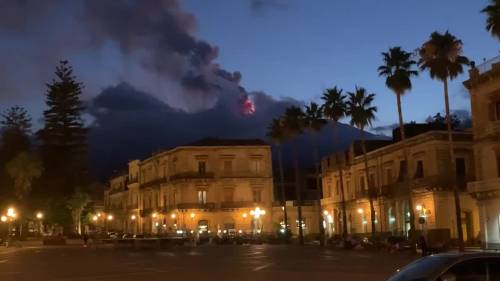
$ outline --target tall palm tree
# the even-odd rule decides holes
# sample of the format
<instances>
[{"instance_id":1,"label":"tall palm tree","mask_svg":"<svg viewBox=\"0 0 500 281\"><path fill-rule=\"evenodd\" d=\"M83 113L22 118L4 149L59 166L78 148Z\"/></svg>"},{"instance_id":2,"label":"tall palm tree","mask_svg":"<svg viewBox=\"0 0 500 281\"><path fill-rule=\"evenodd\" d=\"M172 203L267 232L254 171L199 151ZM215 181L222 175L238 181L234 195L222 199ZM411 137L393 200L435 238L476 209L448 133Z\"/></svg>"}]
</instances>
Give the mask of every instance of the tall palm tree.
<instances>
[{"instance_id":1,"label":"tall palm tree","mask_svg":"<svg viewBox=\"0 0 500 281\"><path fill-rule=\"evenodd\" d=\"M320 237L320 245L324 247L325 230L323 226L323 219L321 209L321 201L320 178L320 174L319 149L317 135L321 130L327 123L326 119L323 118L323 110L321 106L314 102L309 103L311 104L305 106L305 114L304 118L305 124L305 128L312 133L313 147L313 156L315 168L315 179L317 200L318 212L318 217Z\"/></svg>"},{"instance_id":2,"label":"tall palm tree","mask_svg":"<svg viewBox=\"0 0 500 281\"><path fill-rule=\"evenodd\" d=\"M419 51L420 55L419 65L421 70L428 70L431 78L439 80L443 82L444 89L445 109L448 134L448 143L451 168L451 179L455 179L456 172L454 151L452 137L451 114L450 116L448 89L448 81L453 79L463 72L463 66L469 64L468 58L462 55L462 41L458 39L447 31L443 34L434 31L428 40L422 46ZM464 250L463 232L462 232L460 200L458 186L454 181L454 197L459 248L460 252Z\"/></svg>"},{"instance_id":3,"label":"tall palm tree","mask_svg":"<svg viewBox=\"0 0 500 281\"><path fill-rule=\"evenodd\" d=\"M393 91L396 96L399 121L400 137L404 144L405 136L403 117L401 103L401 97L412 88L411 77L418 75L418 71L414 70L413 67L416 63L416 61L412 60L412 53L406 52L400 47L393 47L387 52L382 52L383 60L383 64L378 68L379 76L386 77L386 86ZM410 216L410 236L415 229L415 218L412 199L412 190L408 181L409 179L408 168L409 164L408 153L408 148L405 143L403 150L406 174L403 176L408 189L408 198L407 198Z\"/></svg>"},{"instance_id":4,"label":"tall palm tree","mask_svg":"<svg viewBox=\"0 0 500 281\"><path fill-rule=\"evenodd\" d=\"M350 124L357 127L360 131L361 135L362 149L364 157L365 175L368 185L368 195L370 207L372 237L375 238L376 227L375 229L376 221L376 217L373 202L375 195L375 191L373 187L373 184L369 176L369 170L365 139L365 128L372 125L372 122L375 118L375 114L377 111L377 107L372 105L375 95L372 93L367 93L366 89L356 86L355 91L353 92L348 92L348 100L346 103L347 109L346 114L351 117Z\"/></svg>"},{"instance_id":5,"label":"tall palm tree","mask_svg":"<svg viewBox=\"0 0 500 281\"><path fill-rule=\"evenodd\" d=\"M336 87L328 89L323 93L321 98L324 102L323 106L323 113L325 117L329 119L332 124L333 128L333 140L336 141L336 126L339 120L346 116L346 108L345 95L342 94L343 90ZM346 206L344 186L343 177L343 171L342 162L336 161L338 163L337 168L338 166L339 179L341 195L342 207L342 234L344 239L346 239L348 234L347 227L347 221ZM335 154L336 160L338 160L338 156L336 152Z\"/></svg>"},{"instance_id":6,"label":"tall palm tree","mask_svg":"<svg viewBox=\"0 0 500 281\"><path fill-rule=\"evenodd\" d=\"M490 5L486 6L481 12L487 14L486 28L492 35L498 39L500 39L500 0L490 0Z\"/></svg>"},{"instance_id":7,"label":"tall palm tree","mask_svg":"<svg viewBox=\"0 0 500 281\"><path fill-rule=\"evenodd\" d=\"M280 184L281 202L283 211L285 230L286 237L288 237L289 230L288 225L288 219L286 205L286 196L284 180L283 164L282 149L282 144L286 141L287 137L284 126L282 120L278 118L273 118L272 122L268 128L267 136L277 145L278 151L279 170Z\"/></svg>"},{"instance_id":8,"label":"tall palm tree","mask_svg":"<svg viewBox=\"0 0 500 281\"><path fill-rule=\"evenodd\" d=\"M291 106L286 109L284 114L282 118L286 134L291 138L295 137L303 133L304 127L304 114L300 107L295 106ZM303 225L302 210L301 206L302 202L302 192L300 184L299 176L298 147L295 141L293 145L293 150L295 182L295 186L297 201L298 209L298 216L299 238L299 242L301 245L304 244L303 230Z\"/></svg>"}]
</instances>

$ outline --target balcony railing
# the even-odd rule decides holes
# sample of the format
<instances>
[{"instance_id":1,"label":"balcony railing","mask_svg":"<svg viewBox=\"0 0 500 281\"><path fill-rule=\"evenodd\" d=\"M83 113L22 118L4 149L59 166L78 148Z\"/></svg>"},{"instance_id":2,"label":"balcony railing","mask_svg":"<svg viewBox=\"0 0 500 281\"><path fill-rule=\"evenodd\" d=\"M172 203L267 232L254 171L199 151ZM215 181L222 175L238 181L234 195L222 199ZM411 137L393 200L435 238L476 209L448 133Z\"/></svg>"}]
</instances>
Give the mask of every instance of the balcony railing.
<instances>
[{"instance_id":1,"label":"balcony railing","mask_svg":"<svg viewBox=\"0 0 500 281\"><path fill-rule=\"evenodd\" d=\"M177 208L180 209L215 209L216 205L215 203L193 203L179 203L181 204L177 204Z\"/></svg>"},{"instance_id":2,"label":"balcony railing","mask_svg":"<svg viewBox=\"0 0 500 281\"><path fill-rule=\"evenodd\" d=\"M240 201L238 202L222 202L221 204L221 208L224 209L229 209L242 208L246 208L253 207L257 205L258 204L250 201Z\"/></svg>"},{"instance_id":3,"label":"balcony railing","mask_svg":"<svg viewBox=\"0 0 500 281\"><path fill-rule=\"evenodd\" d=\"M468 191L472 193L479 193L484 192L499 191L500 189L500 178L494 178L489 180L470 182L468 184Z\"/></svg>"},{"instance_id":4,"label":"balcony railing","mask_svg":"<svg viewBox=\"0 0 500 281\"><path fill-rule=\"evenodd\" d=\"M180 180L199 179L213 179L214 177L214 173L212 172L204 172L204 173L189 171L191 172L184 172L175 174L169 177L171 181Z\"/></svg>"},{"instance_id":5,"label":"balcony railing","mask_svg":"<svg viewBox=\"0 0 500 281\"><path fill-rule=\"evenodd\" d=\"M158 178L141 184L141 188L144 188L156 186L166 182L166 178Z\"/></svg>"}]
</instances>

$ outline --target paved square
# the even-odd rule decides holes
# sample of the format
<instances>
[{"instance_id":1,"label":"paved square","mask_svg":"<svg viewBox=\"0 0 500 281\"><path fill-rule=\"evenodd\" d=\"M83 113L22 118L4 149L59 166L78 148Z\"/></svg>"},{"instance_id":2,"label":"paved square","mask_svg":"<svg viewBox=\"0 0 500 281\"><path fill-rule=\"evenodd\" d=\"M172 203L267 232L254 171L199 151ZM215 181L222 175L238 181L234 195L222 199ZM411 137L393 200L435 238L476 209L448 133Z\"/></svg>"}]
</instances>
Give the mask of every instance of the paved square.
<instances>
[{"instance_id":1,"label":"paved square","mask_svg":"<svg viewBox=\"0 0 500 281\"><path fill-rule=\"evenodd\" d=\"M108 281L149 280L194 280L198 281L209 280L227 281L294 280L385 280L397 268L413 260L415 256L404 254L373 253L364 251L350 251L323 249L312 246L298 246L252 245L248 246L202 246L194 248L177 248L166 250L138 250L103 248L84 248L80 246L50 247L28 247L17 249L0 249L0 281L71 281L98 280Z\"/></svg>"}]
</instances>

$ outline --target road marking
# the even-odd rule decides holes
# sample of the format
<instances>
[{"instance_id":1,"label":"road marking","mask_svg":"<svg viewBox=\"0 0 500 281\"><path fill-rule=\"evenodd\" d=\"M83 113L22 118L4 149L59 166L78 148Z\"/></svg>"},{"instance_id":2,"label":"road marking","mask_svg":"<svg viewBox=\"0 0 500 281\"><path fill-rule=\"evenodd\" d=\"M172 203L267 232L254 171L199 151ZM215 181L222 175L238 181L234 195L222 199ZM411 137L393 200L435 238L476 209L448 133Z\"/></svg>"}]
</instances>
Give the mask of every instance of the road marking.
<instances>
[{"instance_id":1,"label":"road marking","mask_svg":"<svg viewBox=\"0 0 500 281\"><path fill-rule=\"evenodd\" d=\"M270 263L254 268L253 271L259 271L271 266L272 264L273 266L273 263Z\"/></svg>"}]
</instances>

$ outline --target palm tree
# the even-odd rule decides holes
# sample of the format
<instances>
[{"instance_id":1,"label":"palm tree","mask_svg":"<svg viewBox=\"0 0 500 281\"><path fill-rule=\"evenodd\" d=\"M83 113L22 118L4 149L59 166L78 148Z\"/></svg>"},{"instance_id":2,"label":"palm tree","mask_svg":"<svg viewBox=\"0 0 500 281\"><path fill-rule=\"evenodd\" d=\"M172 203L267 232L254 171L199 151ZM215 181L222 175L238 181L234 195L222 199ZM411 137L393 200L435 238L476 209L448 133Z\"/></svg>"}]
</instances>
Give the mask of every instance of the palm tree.
<instances>
[{"instance_id":1,"label":"palm tree","mask_svg":"<svg viewBox=\"0 0 500 281\"><path fill-rule=\"evenodd\" d=\"M324 102L323 106L323 112L324 116L330 120L332 124L334 133L333 140L336 141L336 126L339 120L346 116L346 108L345 95L342 94L343 90L336 87L328 89L324 92L321 98ZM344 239L346 239L348 234L347 227L347 219L346 206L344 186L343 179L343 171L342 162L338 162L338 155L339 154L335 153L336 162L338 163L337 168L338 166L339 179L341 195L342 207L342 234Z\"/></svg>"},{"instance_id":2,"label":"palm tree","mask_svg":"<svg viewBox=\"0 0 500 281\"><path fill-rule=\"evenodd\" d=\"M304 123L304 114L300 107L295 106L291 106L286 109L282 119L286 134L291 138L295 137L303 133ZM303 230L302 207L301 209L302 199L302 193L300 185L299 176L298 149L297 144L298 143L294 142L293 149L294 167L295 181L295 185L298 209L298 216L299 238L299 242L301 245L304 244Z\"/></svg>"},{"instance_id":3,"label":"palm tree","mask_svg":"<svg viewBox=\"0 0 500 281\"><path fill-rule=\"evenodd\" d=\"M323 225L323 220L321 211L321 201L320 178L320 174L319 149L318 144L317 135L321 130L327 123L326 119L323 118L323 109L316 102L312 102L305 107L305 117L304 115L305 127L312 133L313 147L313 157L315 165L315 173L317 196L318 213L320 236L320 245L324 247L324 243L325 231Z\"/></svg>"},{"instance_id":4,"label":"palm tree","mask_svg":"<svg viewBox=\"0 0 500 281\"><path fill-rule=\"evenodd\" d=\"M490 0L490 5L486 6L481 12L486 14L487 15L486 28L493 36L498 38L499 40L500 38L500 0Z\"/></svg>"},{"instance_id":5,"label":"palm tree","mask_svg":"<svg viewBox=\"0 0 500 281\"><path fill-rule=\"evenodd\" d=\"M468 58L462 55L462 41L458 39L447 31L443 34L434 31L430 37L430 39L423 44L419 51L420 55L419 65L421 70L428 70L431 78L443 81L444 89L445 109L448 134L448 139L449 155L451 163L451 179L455 179L456 168L452 136L452 124L449 106L448 85L448 79L452 80L463 72L463 66L469 64ZM454 194L459 250L463 252L464 248L463 234L461 223L461 212L458 186L454 182Z\"/></svg>"},{"instance_id":6,"label":"palm tree","mask_svg":"<svg viewBox=\"0 0 500 281\"><path fill-rule=\"evenodd\" d=\"M405 136L404 126L401 103L401 96L403 95L412 88L411 77L418 75L418 71L411 68L416 64L416 61L412 60L412 53L407 52L399 47L394 47L389 49L389 52L383 52L382 54L384 63L378 68L379 76L386 77L386 86L393 91L396 96L399 121L400 137L402 142L404 143ZM404 160L406 167L405 181L408 188L408 202L410 217L410 229L409 233L412 234L415 229L415 218L412 199L412 190L408 180L408 167L409 163L408 154L408 148L404 145Z\"/></svg>"},{"instance_id":7,"label":"palm tree","mask_svg":"<svg viewBox=\"0 0 500 281\"><path fill-rule=\"evenodd\" d=\"M366 180L367 178L370 209L371 223L372 236L374 239L376 230L375 226L376 222L376 217L373 202L375 195L373 184L369 176L368 161L365 140L365 128L372 125L372 122L375 118L375 114L377 111L377 107L372 105L375 95L372 93L368 94L364 88L356 86L355 91L353 92L348 92L348 100L346 104L347 109L345 113L351 117L350 124L357 127L360 131L361 135L362 149L364 157L365 173Z\"/></svg>"},{"instance_id":8,"label":"palm tree","mask_svg":"<svg viewBox=\"0 0 500 281\"><path fill-rule=\"evenodd\" d=\"M288 219L286 205L286 197L284 179L283 164L282 149L282 145L287 138L285 131L284 125L281 119L277 118L274 118L271 124L268 128L267 136L277 145L278 150L279 172L280 182L281 202L283 210L285 230L286 237L288 237L289 232L288 223Z\"/></svg>"}]
</instances>

